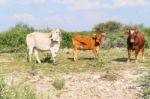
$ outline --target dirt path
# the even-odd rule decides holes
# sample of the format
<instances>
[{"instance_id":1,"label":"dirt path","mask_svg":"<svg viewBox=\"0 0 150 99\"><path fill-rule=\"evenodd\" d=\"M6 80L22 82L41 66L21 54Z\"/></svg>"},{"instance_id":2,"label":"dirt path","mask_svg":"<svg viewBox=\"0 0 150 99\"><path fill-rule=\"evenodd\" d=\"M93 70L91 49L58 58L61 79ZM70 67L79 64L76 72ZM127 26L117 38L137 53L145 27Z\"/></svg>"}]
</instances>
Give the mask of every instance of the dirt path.
<instances>
[{"instance_id":1,"label":"dirt path","mask_svg":"<svg viewBox=\"0 0 150 99\"><path fill-rule=\"evenodd\" d=\"M44 99L52 98L53 99L142 99L143 95L143 91L141 87L140 88L137 82L138 81L144 76L148 74L147 73L146 68L142 67L138 67L138 68L122 70L114 73L102 73L98 72L94 73L90 72L76 73L71 73L65 74L67 73L56 74L50 77L42 76L40 76L37 74L34 76L29 75L29 73L21 74L9 75L6 80L8 85L9 84L10 84L12 77L13 79L13 81L17 81L22 78L27 77L28 79L27 83L35 85L35 87L36 93L38 97L44 97ZM53 81L56 77L60 77L65 79L65 85L63 89L61 90L57 90L53 87L52 83Z\"/></svg>"}]
</instances>

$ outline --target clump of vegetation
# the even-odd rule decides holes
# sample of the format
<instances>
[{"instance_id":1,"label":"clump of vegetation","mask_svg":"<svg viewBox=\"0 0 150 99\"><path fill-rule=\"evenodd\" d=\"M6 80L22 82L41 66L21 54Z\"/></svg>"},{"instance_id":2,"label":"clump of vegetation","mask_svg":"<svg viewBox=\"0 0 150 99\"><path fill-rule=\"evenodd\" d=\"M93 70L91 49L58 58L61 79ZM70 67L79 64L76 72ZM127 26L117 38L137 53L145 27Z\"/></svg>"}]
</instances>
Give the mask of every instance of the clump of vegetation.
<instances>
[{"instance_id":1,"label":"clump of vegetation","mask_svg":"<svg viewBox=\"0 0 150 99\"><path fill-rule=\"evenodd\" d=\"M59 90L63 88L65 84L65 80L62 78L56 78L53 82L52 86L53 85L57 90Z\"/></svg>"},{"instance_id":2,"label":"clump of vegetation","mask_svg":"<svg viewBox=\"0 0 150 99\"><path fill-rule=\"evenodd\" d=\"M104 50L103 52L99 52L97 55L96 59L92 61L95 61L91 63L90 61L89 65L96 67L102 67L107 65L111 62L111 58L110 60L109 56L107 52L109 51L108 49L106 53Z\"/></svg>"},{"instance_id":3,"label":"clump of vegetation","mask_svg":"<svg viewBox=\"0 0 150 99\"><path fill-rule=\"evenodd\" d=\"M16 53L12 55L14 55L14 59L19 60L24 59L26 57L26 53L20 52L22 53Z\"/></svg>"},{"instance_id":4,"label":"clump of vegetation","mask_svg":"<svg viewBox=\"0 0 150 99\"><path fill-rule=\"evenodd\" d=\"M145 77L144 80L141 85L142 85L143 88L144 86L144 99L150 99L150 75L149 75Z\"/></svg>"},{"instance_id":5,"label":"clump of vegetation","mask_svg":"<svg viewBox=\"0 0 150 99\"><path fill-rule=\"evenodd\" d=\"M150 48L150 28L146 28L145 31L145 37L146 41L145 44L146 42L145 46L146 48Z\"/></svg>"},{"instance_id":6,"label":"clump of vegetation","mask_svg":"<svg viewBox=\"0 0 150 99\"><path fill-rule=\"evenodd\" d=\"M102 80L115 81L120 77L120 75L116 73L107 71L106 74L104 74L101 78Z\"/></svg>"},{"instance_id":7,"label":"clump of vegetation","mask_svg":"<svg viewBox=\"0 0 150 99\"><path fill-rule=\"evenodd\" d=\"M35 94L34 89L33 87L28 85L28 84L25 83L25 80L22 80L18 82L20 83L15 83L14 85L13 82L11 86L7 86L7 85L4 80L2 76L0 79L0 99L37 99Z\"/></svg>"},{"instance_id":8,"label":"clump of vegetation","mask_svg":"<svg viewBox=\"0 0 150 99\"><path fill-rule=\"evenodd\" d=\"M16 52L21 51L19 52L23 51L23 53L26 49L25 40L27 34L33 32L34 30L35 29L25 24L21 23L18 24L16 24L16 26L12 28L5 32L0 33L0 52Z\"/></svg>"},{"instance_id":9,"label":"clump of vegetation","mask_svg":"<svg viewBox=\"0 0 150 99\"><path fill-rule=\"evenodd\" d=\"M112 21L108 21L104 23L100 23L96 25L93 29L94 31L107 32L117 32L121 29L122 25L120 22Z\"/></svg>"},{"instance_id":10,"label":"clump of vegetation","mask_svg":"<svg viewBox=\"0 0 150 99\"><path fill-rule=\"evenodd\" d=\"M6 85L4 81L4 78L0 76L0 99L6 99L7 97L5 95L5 89Z\"/></svg>"},{"instance_id":11,"label":"clump of vegetation","mask_svg":"<svg viewBox=\"0 0 150 99\"><path fill-rule=\"evenodd\" d=\"M73 33L64 32L63 31L62 36L61 48L66 48L64 47L71 48L72 45L71 44L72 41L71 40Z\"/></svg>"},{"instance_id":12,"label":"clump of vegetation","mask_svg":"<svg viewBox=\"0 0 150 99\"><path fill-rule=\"evenodd\" d=\"M124 32L131 28L133 28L137 29L141 32L145 32L146 42L146 48L150 48L150 35L149 37L150 32L150 28L144 28L144 26L142 25L125 25L119 22L113 21L108 21L106 22L97 24L93 29L93 32L91 31L74 32L70 32L62 30L61 29L62 35L61 49L62 48L71 48L72 46L71 41L72 43L71 38L73 34L94 35L92 34L96 32L103 32L107 34L106 36L106 40L103 40L103 43L106 44L102 47L115 47L113 46L125 47L126 45L126 39L124 35ZM0 52L25 52L26 50L26 42L25 44L26 35L30 33L35 31L44 32L50 32L51 30L51 28L41 29L35 29L26 24L22 23L18 23L13 27L8 30L9 31L1 32L0 35ZM109 41L108 39L109 37ZM113 44L114 43L116 44Z\"/></svg>"}]
</instances>

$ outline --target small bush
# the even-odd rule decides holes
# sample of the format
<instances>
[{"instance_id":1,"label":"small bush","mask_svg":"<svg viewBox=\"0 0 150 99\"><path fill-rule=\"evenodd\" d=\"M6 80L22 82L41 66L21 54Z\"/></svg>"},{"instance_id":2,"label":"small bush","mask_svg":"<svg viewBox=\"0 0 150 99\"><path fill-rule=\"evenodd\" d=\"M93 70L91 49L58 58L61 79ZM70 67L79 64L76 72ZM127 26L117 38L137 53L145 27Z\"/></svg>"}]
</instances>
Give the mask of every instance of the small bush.
<instances>
[{"instance_id":1,"label":"small bush","mask_svg":"<svg viewBox=\"0 0 150 99\"><path fill-rule=\"evenodd\" d=\"M71 40L73 33L70 33L64 32L63 31L62 36L61 48L66 48L64 47L70 48L72 45L72 40Z\"/></svg>"},{"instance_id":2,"label":"small bush","mask_svg":"<svg viewBox=\"0 0 150 99\"><path fill-rule=\"evenodd\" d=\"M107 71L106 74L102 75L101 79L103 80L114 81L116 80L121 76L116 73Z\"/></svg>"},{"instance_id":3,"label":"small bush","mask_svg":"<svg viewBox=\"0 0 150 99\"><path fill-rule=\"evenodd\" d=\"M64 87L65 81L63 78L56 78L53 83L52 85L58 90L62 89Z\"/></svg>"}]
</instances>

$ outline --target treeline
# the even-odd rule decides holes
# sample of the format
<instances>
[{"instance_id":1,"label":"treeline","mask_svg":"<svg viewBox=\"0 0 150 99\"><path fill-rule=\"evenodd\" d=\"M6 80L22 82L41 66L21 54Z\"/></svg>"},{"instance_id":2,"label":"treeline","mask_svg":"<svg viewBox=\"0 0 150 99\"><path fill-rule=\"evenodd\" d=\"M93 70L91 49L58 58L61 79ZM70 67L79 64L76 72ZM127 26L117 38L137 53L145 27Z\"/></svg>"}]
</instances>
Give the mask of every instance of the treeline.
<instances>
[{"instance_id":1,"label":"treeline","mask_svg":"<svg viewBox=\"0 0 150 99\"><path fill-rule=\"evenodd\" d=\"M108 22L97 24L96 27L95 25L91 31L87 31L77 32L80 34L86 35L90 35L92 36L97 32L99 31L105 33L105 37L103 41L103 46L104 48L119 47L125 47L126 45L126 37L124 34L125 31L127 31L132 28L136 29L144 33L146 38L146 48L150 48L150 28L146 28L142 25L125 25L115 21L108 21ZM1 32L0 35L0 52L25 52L26 50L26 46L25 39L27 34L35 31L48 32L52 31L51 30L50 28L42 29L36 29L26 24L22 23L19 23L15 25L15 26L4 32ZM73 34L78 33L76 32L70 32L63 30L61 30L62 34L62 41L61 48L69 48L72 46L71 43L71 38Z\"/></svg>"}]
</instances>

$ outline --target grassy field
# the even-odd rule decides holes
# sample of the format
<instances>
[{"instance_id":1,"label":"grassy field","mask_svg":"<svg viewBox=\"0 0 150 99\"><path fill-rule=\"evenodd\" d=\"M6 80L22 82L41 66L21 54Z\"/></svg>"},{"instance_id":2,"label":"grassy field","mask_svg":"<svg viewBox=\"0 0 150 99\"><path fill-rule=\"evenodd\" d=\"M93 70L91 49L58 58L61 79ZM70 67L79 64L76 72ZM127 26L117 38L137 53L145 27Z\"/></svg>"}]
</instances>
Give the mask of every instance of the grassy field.
<instances>
[{"instance_id":1,"label":"grassy field","mask_svg":"<svg viewBox=\"0 0 150 99\"><path fill-rule=\"evenodd\" d=\"M23 74L31 75L35 76L38 75L42 78L47 77L58 77L53 75L64 74L68 74L73 73L77 74L84 73L103 73L107 74L101 78L104 78L100 80L107 79L109 82L109 80L113 80L117 79L118 75L116 74L120 74L120 71L133 70L140 70L141 66L144 70L149 72L150 68L150 49L146 49L145 52L145 62L142 62L142 58L140 57L139 61L136 65L134 62L134 53L132 53L132 59L131 63L128 64L126 63L127 59L127 52L126 48L114 48L112 49L106 49L108 50L101 49L98 53L97 59L93 59L93 53L90 51L79 51L78 54L78 59L80 59L76 62L73 61L72 49L61 49L58 55L57 60L57 65L53 65L50 59L50 54L48 53L41 53L40 56L41 61L42 59L42 64L37 64L34 57L33 58L32 63L27 63L26 58L26 53L1 53L0 56L0 71L1 77L6 77L9 75L18 74L24 76ZM35 99L35 97L32 91L29 87L27 87L29 91L25 92L31 95L32 97L25 97L23 98L31 99ZM143 87L147 88L145 90L146 96L142 96L144 97L148 97L149 93L149 86ZM26 77L25 76L23 80L25 82L30 79L26 79ZM24 85L22 88L26 87L28 85ZM60 91L57 91L57 95L58 95ZM49 98L50 99L52 98L52 94ZM140 55L141 57L141 52ZM9 97L8 93L7 94Z\"/></svg>"},{"instance_id":2,"label":"grassy field","mask_svg":"<svg viewBox=\"0 0 150 99\"><path fill-rule=\"evenodd\" d=\"M130 64L128 64L126 63L127 59L127 50L124 48L113 48L115 49L103 50L103 49L98 52L98 54L97 59L93 59L93 53L90 51L80 51L78 52L78 56L79 60L76 62L73 61L73 59L72 50L68 49L61 49L57 57L57 65L53 65L51 60L50 57L51 57L49 53L40 53L40 59L42 60L42 64L37 64L34 55L32 58L32 63L28 63L26 59L26 53L10 53L12 54L6 53L0 54L0 73L3 74L13 72L25 72L34 70L37 72L41 72L45 74L58 73L78 72L83 72L87 71L96 72L108 70L117 70L124 69L130 67L134 67L138 65L148 66L149 64L150 50L148 49L146 49L145 54L146 59L145 62L142 62L141 54L139 54L139 63L137 64L134 63L134 53L132 53L132 59Z\"/></svg>"}]
</instances>

